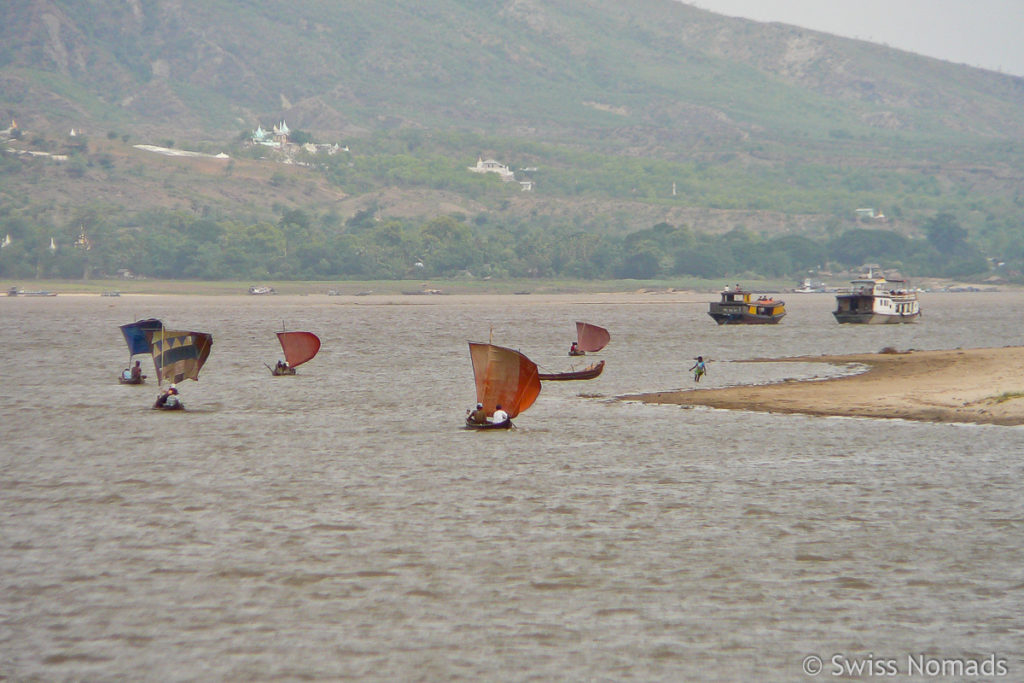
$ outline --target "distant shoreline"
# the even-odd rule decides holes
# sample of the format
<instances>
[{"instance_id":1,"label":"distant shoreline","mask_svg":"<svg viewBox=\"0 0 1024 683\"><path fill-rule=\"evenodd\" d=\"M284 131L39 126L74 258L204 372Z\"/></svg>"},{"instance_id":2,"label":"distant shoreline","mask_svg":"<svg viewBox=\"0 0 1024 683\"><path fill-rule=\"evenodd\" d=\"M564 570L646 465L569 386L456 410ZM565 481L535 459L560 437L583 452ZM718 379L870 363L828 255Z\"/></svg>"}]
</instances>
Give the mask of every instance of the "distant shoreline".
<instances>
[{"instance_id":1,"label":"distant shoreline","mask_svg":"<svg viewBox=\"0 0 1024 683\"><path fill-rule=\"evenodd\" d=\"M527 299L529 295L628 294L717 293L723 285L717 281L679 279L675 281L594 280L391 280L369 281L243 281L135 280L9 280L2 283L4 291L13 286L28 290L47 290L62 295L83 294L99 296L104 293L116 292L122 295L153 295L240 296L271 299L275 296L406 296L420 298L431 298L448 295L520 295ZM749 281L748 287L755 291L778 292L785 290L779 282ZM273 288L274 294L252 295L248 290L252 286Z\"/></svg>"},{"instance_id":2,"label":"distant shoreline","mask_svg":"<svg viewBox=\"0 0 1024 683\"><path fill-rule=\"evenodd\" d=\"M751 362L818 362L834 364L860 363L869 367L864 373L823 380L787 382L762 385L649 393L621 396L619 400L636 400L646 403L705 406L722 409L870 418L896 418L918 421L1007 425L1024 425L1024 347L1003 347L891 353L836 355L751 360Z\"/></svg>"},{"instance_id":3,"label":"distant shoreline","mask_svg":"<svg viewBox=\"0 0 1024 683\"><path fill-rule=\"evenodd\" d=\"M319 281L208 281L142 279L132 280L42 280L9 278L0 283L4 291L14 286L28 290L45 290L64 295L98 295L115 292L124 295L252 296L257 299L275 295L250 295L250 286L271 287L278 296L315 296L319 295L358 296L421 296L428 298L439 295L534 295L663 294L699 294L714 297L727 283L722 279L709 280L693 278L642 281L638 280L500 279ZM790 299L818 296L834 297L834 293L794 293L795 284L787 280L744 280L742 285L749 291L780 294L790 303ZM998 287L1007 291L1023 289L1020 285L1002 284ZM949 286L965 286L950 281ZM985 293L988 289L979 289L977 293Z\"/></svg>"}]
</instances>

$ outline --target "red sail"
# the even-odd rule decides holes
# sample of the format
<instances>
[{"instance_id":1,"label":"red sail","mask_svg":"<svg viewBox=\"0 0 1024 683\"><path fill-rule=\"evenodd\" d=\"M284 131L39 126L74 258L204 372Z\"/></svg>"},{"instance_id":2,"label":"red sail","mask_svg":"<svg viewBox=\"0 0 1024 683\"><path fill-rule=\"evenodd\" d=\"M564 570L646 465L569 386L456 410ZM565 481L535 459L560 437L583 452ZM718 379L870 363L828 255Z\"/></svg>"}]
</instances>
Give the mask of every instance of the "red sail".
<instances>
[{"instance_id":1,"label":"red sail","mask_svg":"<svg viewBox=\"0 0 1024 683\"><path fill-rule=\"evenodd\" d=\"M320 349L321 344L320 340L314 333L298 331L296 332L278 332L277 334L289 366L294 368L312 359Z\"/></svg>"},{"instance_id":2,"label":"red sail","mask_svg":"<svg viewBox=\"0 0 1024 683\"><path fill-rule=\"evenodd\" d=\"M605 328L585 322L576 322L577 330L577 340L579 349L586 352L595 352L604 348L610 342L610 334Z\"/></svg>"},{"instance_id":3,"label":"red sail","mask_svg":"<svg viewBox=\"0 0 1024 683\"><path fill-rule=\"evenodd\" d=\"M469 343L477 390L477 401L483 404L485 410L488 414L493 413L497 405L501 405L511 418L531 407L539 394L541 387L537 366L525 356L517 351L496 345L470 342Z\"/></svg>"}]
</instances>

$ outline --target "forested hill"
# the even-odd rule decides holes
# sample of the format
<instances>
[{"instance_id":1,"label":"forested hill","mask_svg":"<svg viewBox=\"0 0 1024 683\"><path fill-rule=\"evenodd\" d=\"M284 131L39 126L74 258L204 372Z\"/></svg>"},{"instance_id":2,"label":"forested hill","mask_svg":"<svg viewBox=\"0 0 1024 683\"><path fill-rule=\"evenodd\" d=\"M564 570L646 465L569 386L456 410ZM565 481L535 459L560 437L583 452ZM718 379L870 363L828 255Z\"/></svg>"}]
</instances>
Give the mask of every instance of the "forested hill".
<instances>
[{"instance_id":1,"label":"forested hill","mask_svg":"<svg viewBox=\"0 0 1024 683\"><path fill-rule=\"evenodd\" d=\"M432 272L563 273L600 277L623 273L730 272L740 268L786 273L834 256L861 257L902 267L980 269L988 259L1024 267L1024 79L797 28L724 17L672 0L309 0L297 4L252 0L11 0L0 19L0 131L16 119L0 144L0 235L14 244L0 251L0 274L156 269L207 277L222 272L319 277L401 272L450 237L518 234L516 266L500 250L449 260ZM297 139L337 143L344 155L281 158L245 143L253 129L286 121ZM70 244L84 230L92 235L90 257L47 261L51 239ZM482 156L508 165L532 190L466 170ZM569 234L604 242L572 249L560 266L541 257ZM135 144L227 154L231 161L155 156ZM789 242L752 260L743 254L780 235L817 240L813 249ZM882 234L860 235L854 249L840 235L862 227ZM319 245L300 260L291 245L296 239ZM948 239L918 248L937 225ZM854 212L863 207L886 214L884 224ZM942 244L955 246L957 254L932 253ZM729 232L733 242L703 245ZM705 259L687 257L698 243ZM885 231L903 240L895 250ZM183 257L175 239L193 250Z\"/></svg>"},{"instance_id":2,"label":"forested hill","mask_svg":"<svg viewBox=\"0 0 1024 683\"><path fill-rule=\"evenodd\" d=\"M873 130L895 130L937 138L958 136L1020 139L1024 134L1024 80L796 28L723 17L671 0L317 0L285 4L263 0L17 0L7 4L0 28L0 84L3 107L28 128L83 126L191 129L199 136L224 136L266 121L284 118L321 135L336 136L400 126L453 127L542 140L575 140L669 154L756 138L769 142L798 137L825 139L839 130L855 136Z\"/></svg>"}]
</instances>

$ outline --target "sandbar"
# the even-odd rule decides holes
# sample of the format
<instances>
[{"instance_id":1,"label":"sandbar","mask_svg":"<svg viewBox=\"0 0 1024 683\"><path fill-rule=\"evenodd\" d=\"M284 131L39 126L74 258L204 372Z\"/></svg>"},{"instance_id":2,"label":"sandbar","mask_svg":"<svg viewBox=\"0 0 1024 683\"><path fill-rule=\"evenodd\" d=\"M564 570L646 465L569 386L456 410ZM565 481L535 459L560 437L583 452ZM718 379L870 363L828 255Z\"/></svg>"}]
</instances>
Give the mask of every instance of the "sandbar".
<instances>
[{"instance_id":1,"label":"sandbar","mask_svg":"<svg viewBox=\"0 0 1024 683\"><path fill-rule=\"evenodd\" d=\"M1024 425L1024 347L1003 347L815 356L751 360L742 362L817 362L835 364L861 364L867 370L857 374L822 380L789 380L779 383L639 394L619 397L623 400L637 400L649 403L708 406L722 409L873 418L899 418L918 421L1012 425Z\"/></svg>"}]
</instances>

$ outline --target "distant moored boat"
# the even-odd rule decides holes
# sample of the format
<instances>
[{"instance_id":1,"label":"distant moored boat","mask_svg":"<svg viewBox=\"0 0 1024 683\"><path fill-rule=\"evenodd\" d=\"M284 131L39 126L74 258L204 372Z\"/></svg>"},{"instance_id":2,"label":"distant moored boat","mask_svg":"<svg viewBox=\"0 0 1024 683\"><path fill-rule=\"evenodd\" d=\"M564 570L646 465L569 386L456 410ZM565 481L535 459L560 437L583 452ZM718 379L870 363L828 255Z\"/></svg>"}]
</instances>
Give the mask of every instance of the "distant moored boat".
<instances>
[{"instance_id":1,"label":"distant moored boat","mask_svg":"<svg viewBox=\"0 0 1024 683\"><path fill-rule=\"evenodd\" d=\"M838 323L878 324L915 322L920 316L920 306L917 292L909 288L905 280L876 277L870 272L866 277L851 281L851 287L837 291L836 297L837 307L833 314Z\"/></svg>"},{"instance_id":2,"label":"distant moored boat","mask_svg":"<svg viewBox=\"0 0 1024 683\"><path fill-rule=\"evenodd\" d=\"M737 284L734 289L728 286L720 293L720 301L711 303L709 307L709 314L719 325L728 324L777 324L786 315L785 302L765 295L753 298L754 293L743 289Z\"/></svg>"}]
</instances>

